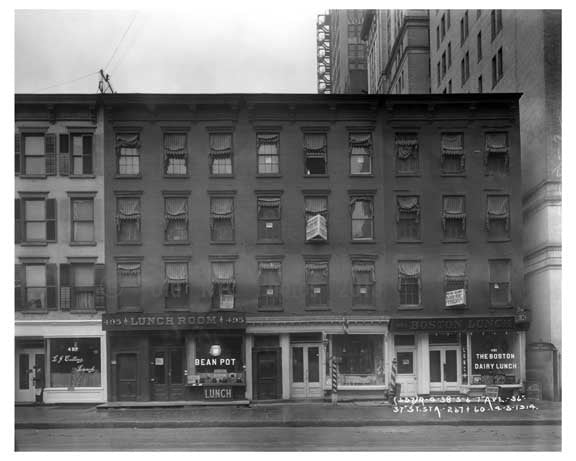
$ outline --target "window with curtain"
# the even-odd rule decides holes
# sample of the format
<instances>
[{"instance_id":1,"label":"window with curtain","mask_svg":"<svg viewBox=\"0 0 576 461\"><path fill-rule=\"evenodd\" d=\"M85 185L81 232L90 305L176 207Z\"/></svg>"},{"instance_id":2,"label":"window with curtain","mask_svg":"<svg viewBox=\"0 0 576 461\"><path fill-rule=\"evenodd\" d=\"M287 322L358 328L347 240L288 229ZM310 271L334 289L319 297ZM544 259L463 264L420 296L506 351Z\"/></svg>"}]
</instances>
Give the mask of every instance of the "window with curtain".
<instances>
[{"instance_id":1,"label":"window with curtain","mask_svg":"<svg viewBox=\"0 0 576 461\"><path fill-rule=\"evenodd\" d=\"M164 151L164 174L168 176L184 176L188 174L188 168L187 164L188 160L187 143L187 135L184 133L165 133L163 141Z\"/></svg>"},{"instance_id":2,"label":"window with curtain","mask_svg":"<svg viewBox=\"0 0 576 461\"><path fill-rule=\"evenodd\" d=\"M445 240L462 240L466 238L466 223L465 200L464 196L443 196L442 225L444 237Z\"/></svg>"},{"instance_id":3,"label":"window with curtain","mask_svg":"<svg viewBox=\"0 0 576 461\"><path fill-rule=\"evenodd\" d=\"M23 170L25 175L42 175L46 174L45 143L45 139L44 135L37 135L27 134L23 136L24 142L23 144L24 162Z\"/></svg>"},{"instance_id":4,"label":"window with curtain","mask_svg":"<svg viewBox=\"0 0 576 461\"><path fill-rule=\"evenodd\" d=\"M24 241L28 242L41 241L47 241L47 228L46 201L43 199L25 199L24 202Z\"/></svg>"},{"instance_id":5,"label":"window with curtain","mask_svg":"<svg viewBox=\"0 0 576 461\"><path fill-rule=\"evenodd\" d=\"M74 310L87 311L93 311L95 306L94 301L95 285L94 268L94 264L72 264L72 278L73 286L72 307Z\"/></svg>"},{"instance_id":6,"label":"window with curtain","mask_svg":"<svg viewBox=\"0 0 576 461\"><path fill-rule=\"evenodd\" d=\"M258 240L281 240L281 218L280 197L257 197L257 204L258 234Z\"/></svg>"},{"instance_id":7,"label":"window with curtain","mask_svg":"<svg viewBox=\"0 0 576 461\"><path fill-rule=\"evenodd\" d=\"M419 261L398 261L398 286L400 305L421 305L421 269Z\"/></svg>"},{"instance_id":8,"label":"window with curtain","mask_svg":"<svg viewBox=\"0 0 576 461\"><path fill-rule=\"evenodd\" d=\"M42 264L27 264L25 267L25 300L26 310L46 309L47 305L47 282L46 265Z\"/></svg>"},{"instance_id":9,"label":"window with curtain","mask_svg":"<svg viewBox=\"0 0 576 461\"><path fill-rule=\"evenodd\" d=\"M215 309L229 310L234 309L235 301L236 282L233 262L212 262L212 307Z\"/></svg>"},{"instance_id":10,"label":"window with curtain","mask_svg":"<svg viewBox=\"0 0 576 461\"><path fill-rule=\"evenodd\" d=\"M460 260L444 260L444 289L445 295L456 290L467 290L466 261ZM456 305L451 302L450 303L446 302L446 307L464 307L466 304L466 297L467 293L465 293L464 301L462 304Z\"/></svg>"},{"instance_id":11,"label":"window with curtain","mask_svg":"<svg viewBox=\"0 0 576 461\"><path fill-rule=\"evenodd\" d=\"M141 263L124 262L117 264L118 296L118 305L119 309L130 310L139 310L141 302L140 298L141 286Z\"/></svg>"},{"instance_id":12,"label":"window with curtain","mask_svg":"<svg viewBox=\"0 0 576 461\"><path fill-rule=\"evenodd\" d=\"M234 241L233 202L233 198L213 198L211 200L211 239L213 242L226 241Z\"/></svg>"},{"instance_id":13,"label":"window with curtain","mask_svg":"<svg viewBox=\"0 0 576 461\"><path fill-rule=\"evenodd\" d=\"M165 304L166 308L188 307L189 284L188 267L188 262L165 262L165 278L164 282L165 290Z\"/></svg>"},{"instance_id":14,"label":"window with curtain","mask_svg":"<svg viewBox=\"0 0 576 461\"><path fill-rule=\"evenodd\" d=\"M487 198L487 205L486 226L489 240L506 240L510 238L510 219L509 196L505 195L489 195Z\"/></svg>"},{"instance_id":15,"label":"window with curtain","mask_svg":"<svg viewBox=\"0 0 576 461\"><path fill-rule=\"evenodd\" d=\"M320 175L327 175L327 146L326 135L322 133L307 133L304 138L305 171L307 176Z\"/></svg>"},{"instance_id":16,"label":"window with curtain","mask_svg":"<svg viewBox=\"0 0 576 461\"><path fill-rule=\"evenodd\" d=\"M257 146L257 150L258 174L279 174L279 134L257 134L257 138L256 142Z\"/></svg>"},{"instance_id":17,"label":"window with curtain","mask_svg":"<svg viewBox=\"0 0 576 461\"><path fill-rule=\"evenodd\" d=\"M188 239L188 197L165 197L165 241L170 242L187 241Z\"/></svg>"},{"instance_id":18,"label":"window with curtain","mask_svg":"<svg viewBox=\"0 0 576 461\"><path fill-rule=\"evenodd\" d=\"M496 307L506 307L510 306L511 300L510 266L510 260L506 259L499 260L489 260L490 281L489 284L491 306Z\"/></svg>"},{"instance_id":19,"label":"window with curtain","mask_svg":"<svg viewBox=\"0 0 576 461\"><path fill-rule=\"evenodd\" d=\"M232 160L233 156L232 141L232 133L211 133L209 137L210 149L210 174L215 176L222 175L232 175L233 171Z\"/></svg>"},{"instance_id":20,"label":"window with curtain","mask_svg":"<svg viewBox=\"0 0 576 461\"><path fill-rule=\"evenodd\" d=\"M352 266L353 290L353 306L374 306L374 293L375 275L374 264L371 262L354 262Z\"/></svg>"},{"instance_id":21,"label":"window with curtain","mask_svg":"<svg viewBox=\"0 0 576 461\"><path fill-rule=\"evenodd\" d=\"M328 216L327 197L305 197L306 242L327 242L328 222Z\"/></svg>"},{"instance_id":22,"label":"window with curtain","mask_svg":"<svg viewBox=\"0 0 576 461\"><path fill-rule=\"evenodd\" d=\"M306 306L328 306L328 263L317 263L307 262L305 268L307 293L306 300Z\"/></svg>"},{"instance_id":23,"label":"window with curtain","mask_svg":"<svg viewBox=\"0 0 576 461\"><path fill-rule=\"evenodd\" d=\"M71 144L72 148L71 157L72 166L71 173L73 175L88 175L93 173L93 139L92 135L82 134L75 134L71 136Z\"/></svg>"},{"instance_id":24,"label":"window with curtain","mask_svg":"<svg viewBox=\"0 0 576 461\"><path fill-rule=\"evenodd\" d=\"M369 240L373 239L373 197L353 197L350 202L351 214L352 240Z\"/></svg>"},{"instance_id":25,"label":"window with curtain","mask_svg":"<svg viewBox=\"0 0 576 461\"><path fill-rule=\"evenodd\" d=\"M260 262L258 266L259 272L259 297L258 304L260 309L280 308L282 304L281 289L281 263L277 262Z\"/></svg>"},{"instance_id":26,"label":"window with curtain","mask_svg":"<svg viewBox=\"0 0 576 461\"><path fill-rule=\"evenodd\" d=\"M400 174L411 174L419 172L419 145L417 135L413 133L397 133L395 138L396 154L396 172Z\"/></svg>"},{"instance_id":27,"label":"window with curtain","mask_svg":"<svg viewBox=\"0 0 576 461\"><path fill-rule=\"evenodd\" d=\"M418 196L402 196L397 198L396 202L397 204L397 239L403 241L420 240L421 235L420 228L420 205Z\"/></svg>"},{"instance_id":28,"label":"window with curtain","mask_svg":"<svg viewBox=\"0 0 576 461\"><path fill-rule=\"evenodd\" d=\"M117 213L116 217L117 235L117 239L119 243L132 242L140 242L141 222L141 214L140 197L123 197L121 198L117 198Z\"/></svg>"},{"instance_id":29,"label":"window with curtain","mask_svg":"<svg viewBox=\"0 0 576 461\"><path fill-rule=\"evenodd\" d=\"M372 173L372 156L373 154L372 133L349 133L349 140L350 164L350 174L355 175L363 175Z\"/></svg>"},{"instance_id":30,"label":"window with curtain","mask_svg":"<svg viewBox=\"0 0 576 461\"><path fill-rule=\"evenodd\" d=\"M140 163L140 140L138 134L117 134L116 139L117 172L120 175L132 176L141 174Z\"/></svg>"},{"instance_id":31,"label":"window with curtain","mask_svg":"<svg viewBox=\"0 0 576 461\"><path fill-rule=\"evenodd\" d=\"M94 200L91 198L71 199L72 209L72 241L76 243L89 242L95 242L94 227Z\"/></svg>"},{"instance_id":32,"label":"window with curtain","mask_svg":"<svg viewBox=\"0 0 576 461\"><path fill-rule=\"evenodd\" d=\"M509 156L508 137L507 133L503 132L495 133L486 133L485 160L485 164L486 174L490 175L499 174L507 174L509 170Z\"/></svg>"},{"instance_id":33,"label":"window with curtain","mask_svg":"<svg viewBox=\"0 0 576 461\"><path fill-rule=\"evenodd\" d=\"M454 174L463 173L465 170L465 160L463 146L463 133L443 133L442 138L441 166L443 174Z\"/></svg>"}]
</instances>

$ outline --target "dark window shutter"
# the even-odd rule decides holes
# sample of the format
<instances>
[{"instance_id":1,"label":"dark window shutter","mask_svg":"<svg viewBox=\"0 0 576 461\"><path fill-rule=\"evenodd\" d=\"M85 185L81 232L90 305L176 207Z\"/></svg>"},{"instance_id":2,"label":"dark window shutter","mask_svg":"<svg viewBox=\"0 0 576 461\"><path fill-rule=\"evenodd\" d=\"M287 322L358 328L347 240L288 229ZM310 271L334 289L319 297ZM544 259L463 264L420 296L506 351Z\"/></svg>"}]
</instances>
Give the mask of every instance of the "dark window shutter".
<instances>
[{"instance_id":1,"label":"dark window shutter","mask_svg":"<svg viewBox=\"0 0 576 461\"><path fill-rule=\"evenodd\" d=\"M83 136L83 174L93 174L93 138L91 135Z\"/></svg>"},{"instance_id":2,"label":"dark window shutter","mask_svg":"<svg viewBox=\"0 0 576 461\"><path fill-rule=\"evenodd\" d=\"M45 160L46 164L45 167L47 176L52 176L57 175L57 167L56 144L56 138L54 134L46 134L44 139L45 143Z\"/></svg>"},{"instance_id":3,"label":"dark window shutter","mask_svg":"<svg viewBox=\"0 0 576 461\"><path fill-rule=\"evenodd\" d=\"M62 176L68 176L70 167L70 148L69 150L70 140L69 135L65 134L60 134L59 139L59 174Z\"/></svg>"},{"instance_id":4,"label":"dark window shutter","mask_svg":"<svg viewBox=\"0 0 576 461\"><path fill-rule=\"evenodd\" d=\"M21 264L16 264L15 267L15 310L23 310L24 306L25 274L25 266Z\"/></svg>"},{"instance_id":5,"label":"dark window shutter","mask_svg":"<svg viewBox=\"0 0 576 461\"><path fill-rule=\"evenodd\" d=\"M47 237L47 241L51 242L55 242L57 237L56 228L56 210L57 206L56 203L56 199L46 199L46 219Z\"/></svg>"},{"instance_id":6,"label":"dark window shutter","mask_svg":"<svg viewBox=\"0 0 576 461\"><path fill-rule=\"evenodd\" d=\"M47 264L46 267L47 294L47 310L57 310L58 307L57 302L57 264Z\"/></svg>"},{"instance_id":7,"label":"dark window shutter","mask_svg":"<svg viewBox=\"0 0 576 461\"><path fill-rule=\"evenodd\" d=\"M21 200L19 199L15 199L15 243L20 243L22 239L22 229L21 208Z\"/></svg>"},{"instance_id":8,"label":"dark window shutter","mask_svg":"<svg viewBox=\"0 0 576 461\"><path fill-rule=\"evenodd\" d=\"M105 299L106 301L105 290L105 264L95 264L95 309L100 310L104 310L106 307Z\"/></svg>"},{"instance_id":9,"label":"dark window shutter","mask_svg":"<svg viewBox=\"0 0 576 461\"><path fill-rule=\"evenodd\" d=\"M70 310L71 306L72 289L71 286L71 264L60 264L60 310Z\"/></svg>"},{"instance_id":10,"label":"dark window shutter","mask_svg":"<svg viewBox=\"0 0 576 461\"><path fill-rule=\"evenodd\" d=\"M18 175L20 174L21 164L21 136L18 132L15 135L15 156L14 160L15 168L15 174Z\"/></svg>"}]
</instances>

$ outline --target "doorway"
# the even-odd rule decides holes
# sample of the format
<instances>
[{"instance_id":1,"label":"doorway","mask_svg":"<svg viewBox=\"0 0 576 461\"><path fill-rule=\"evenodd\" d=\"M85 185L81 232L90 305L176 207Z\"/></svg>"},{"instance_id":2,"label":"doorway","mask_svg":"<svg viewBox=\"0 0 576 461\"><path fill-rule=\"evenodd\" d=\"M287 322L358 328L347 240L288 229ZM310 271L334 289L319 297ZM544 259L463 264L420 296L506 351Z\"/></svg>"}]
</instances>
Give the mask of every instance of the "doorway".
<instances>
[{"instance_id":1,"label":"doorway","mask_svg":"<svg viewBox=\"0 0 576 461\"><path fill-rule=\"evenodd\" d=\"M291 347L292 378L291 389L291 397L295 399L301 399L322 398L322 389L320 381L320 346L317 344L297 344Z\"/></svg>"},{"instance_id":2,"label":"doorway","mask_svg":"<svg viewBox=\"0 0 576 461\"><path fill-rule=\"evenodd\" d=\"M253 349L254 378L254 398L258 400L275 400L281 398L281 351L279 347L272 349Z\"/></svg>"},{"instance_id":3,"label":"doorway","mask_svg":"<svg viewBox=\"0 0 576 461\"><path fill-rule=\"evenodd\" d=\"M116 355L117 385L117 401L133 401L137 400L138 390L138 355L135 353L121 353Z\"/></svg>"},{"instance_id":4,"label":"doorway","mask_svg":"<svg viewBox=\"0 0 576 461\"><path fill-rule=\"evenodd\" d=\"M44 371L45 367L45 358L44 349L20 349L17 351L16 364L16 371L15 402L30 403L36 401L36 393L44 387L44 383L45 375Z\"/></svg>"},{"instance_id":5,"label":"doorway","mask_svg":"<svg viewBox=\"0 0 576 461\"><path fill-rule=\"evenodd\" d=\"M430 382L430 392L450 392L459 390L460 362L460 353L458 347L442 346L431 346L429 350Z\"/></svg>"},{"instance_id":6,"label":"doorway","mask_svg":"<svg viewBox=\"0 0 576 461\"><path fill-rule=\"evenodd\" d=\"M181 347L176 347L168 348L165 347L161 348L156 348L152 350L152 369L151 373L152 391L152 400L161 401L165 401L184 400L185 387L184 386L184 349Z\"/></svg>"}]
</instances>

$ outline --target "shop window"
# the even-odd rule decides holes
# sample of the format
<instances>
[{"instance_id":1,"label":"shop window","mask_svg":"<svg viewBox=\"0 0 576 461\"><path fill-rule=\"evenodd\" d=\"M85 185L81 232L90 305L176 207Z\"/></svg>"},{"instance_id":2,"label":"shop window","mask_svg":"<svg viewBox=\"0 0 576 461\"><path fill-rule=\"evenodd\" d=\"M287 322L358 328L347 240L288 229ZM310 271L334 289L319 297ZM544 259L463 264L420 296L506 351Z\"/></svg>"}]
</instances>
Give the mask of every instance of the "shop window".
<instances>
[{"instance_id":1,"label":"shop window","mask_svg":"<svg viewBox=\"0 0 576 461\"><path fill-rule=\"evenodd\" d=\"M374 306L374 295L375 275L374 264L370 262L354 262L352 266L353 292L353 306Z\"/></svg>"},{"instance_id":2,"label":"shop window","mask_svg":"<svg viewBox=\"0 0 576 461\"><path fill-rule=\"evenodd\" d=\"M412 133L400 133L396 135L395 141L396 149L396 172L399 174L416 174L419 170L419 145L417 135Z\"/></svg>"},{"instance_id":3,"label":"shop window","mask_svg":"<svg viewBox=\"0 0 576 461\"><path fill-rule=\"evenodd\" d=\"M444 263L444 280L445 306L448 308L465 307L467 303L467 287L468 285L466 273L466 262L459 260L446 260Z\"/></svg>"},{"instance_id":4,"label":"shop window","mask_svg":"<svg viewBox=\"0 0 576 461\"><path fill-rule=\"evenodd\" d=\"M211 133L209 137L210 147L210 174L214 176L229 176L233 174L233 160L232 137L232 133Z\"/></svg>"},{"instance_id":5,"label":"shop window","mask_svg":"<svg viewBox=\"0 0 576 461\"><path fill-rule=\"evenodd\" d=\"M94 200L91 198L73 198L71 201L72 214L71 218L72 232L71 241L75 243L92 243L95 241L94 216Z\"/></svg>"},{"instance_id":6,"label":"shop window","mask_svg":"<svg viewBox=\"0 0 576 461\"><path fill-rule=\"evenodd\" d=\"M279 241L281 240L281 203L280 197L257 197L258 240Z\"/></svg>"},{"instance_id":7,"label":"shop window","mask_svg":"<svg viewBox=\"0 0 576 461\"><path fill-rule=\"evenodd\" d=\"M510 237L510 219L509 196L505 195L489 195L487 198L487 203L486 226L489 240L508 240Z\"/></svg>"},{"instance_id":8,"label":"shop window","mask_svg":"<svg viewBox=\"0 0 576 461\"><path fill-rule=\"evenodd\" d=\"M28 311L42 311L48 309L56 309L57 297L57 268L56 264L25 264L25 265L15 265L15 306L17 310Z\"/></svg>"},{"instance_id":9,"label":"shop window","mask_svg":"<svg viewBox=\"0 0 576 461\"><path fill-rule=\"evenodd\" d=\"M328 306L328 262L323 262L317 263L307 262L305 267L306 281L306 305L310 307L319 306Z\"/></svg>"},{"instance_id":10,"label":"shop window","mask_svg":"<svg viewBox=\"0 0 576 461\"><path fill-rule=\"evenodd\" d=\"M18 163L17 171L23 175L28 176L48 176L57 174L56 143L56 139L54 134L25 134L16 136L19 140L16 147L20 152L16 151Z\"/></svg>"},{"instance_id":11,"label":"shop window","mask_svg":"<svg viewBox=\"0 0 576 461\"><path fill-rule=\"evenodd\" d=\"M307 176L322 175L327 175L327 146L326 135L321 133L309 134L305 134L304 139L305 172Z\"/></svg>"},{"instance_id":12,"label":"shop window","mask_svg":"<svg viewBox=\"0 0 576 461\"><path fill-rule=\"evenodd\" d=\"M396 351L397 367L397 375L410 374L414 374L414 353L411 351Z\"/></svg>"},{"instance_id":13,"label":"shop window","mask_svg":"<svg viewBox=\"0 0 576 461\"><path fill-rule=\"evenodd\" d=\"M119 309L124 310L139 310L141 303L141 263L124 262L117 264L118 296L117 300Z\"/></svg>"},{"instance_id":14,"label":"shop window","mask_svg":"<svg viewBox=\"0 0 576 461\"><path fill-rule=\"evenodd\" d=\"M233 198L228 197L226 198L211 198L211 240L214 242L230 242L234 241L234 231L233 208Z\"/></svg>"},{"instance_id":15,"label":"shop window","mask_svg":"<svg viewBox=\"0 0 576 461\"><path fill-rule=\"evenodd\" d=\"M258 174L279 174L279 141L280 139L279 134L257 134L257 152Z\"/></svg>"},{"instance_id":16,"label":"shop window","mask_svg":"<svg viewBox=\"0 0 576 461\"><path fill-rule=\"evenodd\" d=\"M188 383L201 384L245 384L245 379L243 359L243 341L241 336L231 335L223 335L202 333L196 337L196 356L194 357L195 369L195 373L187 376Z\"/></svg>"},{"instance_id":17,"label":"shop window","mask_svg":"<svg viewBox=\"0 0 576 461\"><path fill-rule=\"evenodd\" d=\"M466 223L465 200L465 196L444 196L443 201L442 220L443 236L445 240L464 240L466 237Z\"/></svg>"},{"instance_id":18,"label":"shop window","mask_svg":"<svg viewBox=\"0 0 576 461\"><path fill-rule=\"evenodd\" d=\"M139 197L123 197L121 198L117 198L117 212L116 216L117 236L118 243L135 243L140 241L141 227L141 205Z\"/></svg>"},{"instance_id":19,"label":"shop window","mask_svg":"<svg viewBox=\"0 0 576 461\"><path fill-rule=\"evenodd\" d=\"M396 218L397 222L397 239L400 241L409 241L420 240L420 205L418 196L402 196L397 198L397 214Z\"/></svg>"},{"instance_id":20,"label":"shop window","mask_svg":"<svg viewBox=\"0 0 576 461\"><path fill-rule=\"evenodd\" d=\"M308 242L326 242L328 237L328 214L327 197L307 197L305 198L306 240Z\"/></svg>"},{"instance_id":21,"label":"shop window","mask_svg":"<svg viewBox=\"0 0 576 461\"><path fill-rule=\"evenodd\" d=\"M123 176L138 176L141 174L140 155L140 139L138 134L127 134L116 135L117 174Z\"/></svg>"},{"instance_id":22,"label":"shop window","mask_svg":"<svg viewBox=\"0 0 576 461\"><path fill-rule=\"evenodd\" d=\"M463 147L463 135L460 133L443 133L442 138L441 166L443 174L459 174L465 172L465 159Z\"/></svg>"},{"instance_id":23,"label":"shop window","mask_svg":"<svg viewBox=\"0 0 576 461\"><path fill-rule=\"evenodd\" d=\"M258 304L260 309L276 309L281 308L282 304L281 285L281 264L278 262L259 262L259 300Z\"/></svg>"},{"instance_id":24,"label":"shop window","mask_svg":"<svg viewBox=\"0 0 576 461\"><path fill-rule=\"evenodd\" d=\"M236 281L234 271L234 262L212 262L212 307L215 309L230 310L234 309L235 301Z\"/></svg>"},{"instance_id":25,"label":"shop window","mask_svg":"<svg viewBox=\"0 0 576 461\"><path fill-rule=\"evenodd\" d=\"M165 262L165 278L164 282L165 300L165 306L167 309L172 308L183 308L188 307L189 301L189 287L188 262Z\"/></svg>"},{"instance_id":26,"label":"shop window","mask_svg":"<svg viewBox=\"0 0 576 461\"><path fill-rule=\"evenodd\" d=\"M373 197L352 197L350 200L351 226L351 232L352 240L372 240L374 231L374 216Z\"/></svg>"},{"instance_id":27,"label":"shop window","mask_svg":"<svg viewBox=\"0 0 576 461\"><path fill-rule=\"evenodd\" d=\"M50 387L57 388L72 388L99 387L102 385L101 380L101 359L100 338L57 338L59 339L48 339L49 357L49 367Z\"/></svg>"},{"instance_id":28,"label":"shop window","mask_svg":"<svg viewBox=\"0 0 576 461\"><path fill-rule=\"evenodd\" d=\"M56 241L56 199L46 199L43 197L33 197L35 198L15 199L15 235L16 243L43 243Z\"/></svg>"},{"instance_id":29,"label":"shop window","mask_svg":"<svg viewBox=\"0 0 576 461\"><path fill-rule=\"evenodd\" d=\"M164 156L164 174L167 176L186 176L188 173L187 135L183 133L165 133L163 138Z\"/></svg>"},{"instance_id":30,"label":"shop window","mask_svg":"<svg viewBox=\"0 0 576 461\"><path fill-rule=\"evenodd\" d=\"M381 385L385 383L383 349L382 336L372 335L334 335L332 345L334 355L342 360L339 365L338 382L339 385L353 385L357 386L368 385Z\"/></svg>"},{"instance_id":31,"label":"shop window","mask_svg":"<svg viewBox=\"0 0 576 461\"><path fill-rule=\"evenodd\" d=\"M398 261L398 286L400 305L403 306L416 306L421 305L421 273L420 262L414 261Z\"/></svg>"},{"instance_id":32,"label":"shop window","mask_svg":"<svg viewBox=\"0 0 576 461\"><path fill-rule=\"evenodd\" d=\"M490 291L490 296L491 306L496 307L509 307L511 303L510 265L510 260L489 260L490 281L489 285Z\"/></svg>"},{"instance_id":33,"label":"shop window","mask_svg":"<svg viewBox=\"0 0 576 461\"><path fill-rule=\"evenodd\" d=\"M485 149L485 157L484 159L486 174L490 175L497 174L507 174L509 169L509 156L508 137L506 132L494 132L492 133L487 133L485 138L486 142Z\"/></svg>"},{"instance_id":34,"label":"shop window","mask_svg":"<svg viewBox=\"0 0 576 461\"><path fill-rule=\"evenodd\" d=\"M184 242L188 241L188 221L189 217L188 208L188 197L165 197L164 201L165 207L165 242Z\"/></svg>"},{"instance_id":35,"label":"shop window","mask_svg":"<svg viewBox=\"0 0 576 461\"><path fill-rule=\"evenodd\" d=\"M349 140L350 164L350 175L367 175L372 174L372 160L373 154L372 133L349 133Z\"/></svg>"},{"instance_id":36,"label":"shop window","mask_svg":"<svg viewBox=\"0 0 576 461\"><path fill-rule=\"evenodd\" d=\"M517 343L517 333L511 331L507 332L497 332L489 331L487 332L474 332L471 336L471 352L472 384L480 384L486 385L519 384L521 379L520 370L520 362L521 358L519 355L520 349Z\"/></svg>"}]
</instances>

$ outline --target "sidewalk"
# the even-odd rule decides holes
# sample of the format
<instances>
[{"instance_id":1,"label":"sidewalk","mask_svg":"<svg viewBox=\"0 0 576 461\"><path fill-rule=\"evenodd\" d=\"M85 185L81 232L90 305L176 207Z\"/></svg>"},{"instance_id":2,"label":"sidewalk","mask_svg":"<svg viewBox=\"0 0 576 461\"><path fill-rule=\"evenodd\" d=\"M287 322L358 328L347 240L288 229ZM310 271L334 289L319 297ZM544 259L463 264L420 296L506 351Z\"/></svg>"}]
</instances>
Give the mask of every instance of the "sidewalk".
<instances>
[{"instance_id":1,"label":"sidewalk","mask_svg":"<svg viewBox=\"0 0 576 461\"><path fill-rule=\"evenodd\" d=\"M351 402L334 404L328 403L305 403L253 404L249 407L222 407L132 408L97 410L95 405L71 405L15 406L15 429L86 428L222 427L261 427L284 426L298 427L317 426L349 427L360 426L421 425L561 425L561 402L534 401L535 409L526 409L527 402L522 402L525 407L473 404L431 404L395 407L383 402Z\"/></svg>"}]
</instances>

